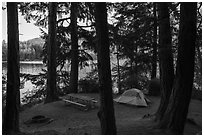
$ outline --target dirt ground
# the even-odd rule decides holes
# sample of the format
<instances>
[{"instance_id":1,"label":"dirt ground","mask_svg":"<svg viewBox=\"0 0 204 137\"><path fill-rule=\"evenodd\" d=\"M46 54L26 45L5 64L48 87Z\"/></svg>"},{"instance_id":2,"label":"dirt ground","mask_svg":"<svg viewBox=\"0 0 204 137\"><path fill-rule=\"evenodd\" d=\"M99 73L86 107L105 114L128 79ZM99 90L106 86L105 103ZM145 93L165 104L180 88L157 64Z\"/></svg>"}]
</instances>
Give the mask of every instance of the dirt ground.
<instances>
[{"instance_id":1,"label":"dirt ground","mask_svg":"<svg viewBox=\"0 0 204 137\"><path fill-rule=\"evenodd\" d=\"M27 134L31 134L60 135L100 135L100 124L99 120L97 116L98 108L93 109L88 111L83 111L76 108L72 106L68 106L62 101L58 101L53 103L45 104L38 104L31 108L25 110L20 113L20 127L21 131ZM120 104L114 102L115 114L117 130L117 134L122 135L143 135L164 134L169 134L154 128L154 123L150 118L143 119L143 116L147 114L154 114L156 111L160 102L158 97L148 97L151 102L150 106L146 107L139 107L131 106ZM197 100L191 100L188 116L188 120L186 124L184 133L189 135L199 133L202 129L202 102ZM47 124L43 123L39 124L33 124L27 125L23 123L37 115L43 115L53 119L53 121ZM83 95L92 97L99 101L99 94L81 94ZM99 102L97 105L99 106Z\"/></svg>"}]
</instances>

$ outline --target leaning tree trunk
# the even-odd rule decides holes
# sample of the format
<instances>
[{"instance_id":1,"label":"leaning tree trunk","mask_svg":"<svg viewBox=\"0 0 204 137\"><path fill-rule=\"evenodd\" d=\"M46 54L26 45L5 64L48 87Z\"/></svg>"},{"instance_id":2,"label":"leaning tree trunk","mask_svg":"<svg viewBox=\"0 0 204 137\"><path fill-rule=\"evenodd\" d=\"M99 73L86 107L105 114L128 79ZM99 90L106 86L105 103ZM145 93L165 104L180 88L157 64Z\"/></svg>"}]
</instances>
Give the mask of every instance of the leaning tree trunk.
<instances>
[{"instance_id":1,"label":"leaning tree trunk","mask_svg":"<svg viewBox=\"0 0 204 137\"><path fill-rule=\"evenodd\" d=\"M170 100L171 101L169 104L163 120L161 123L163 126L167 126L167 128L172 130L174 134L183 134L184 127L188 112L189 105L191 97L193 83L194 73L194 66L195 52L196 30L196 15L197 3L181 3L180 10L180 18L179 39L179 44L178 51L177 66L175 82L173 87L173 91Z\"/></svg>"},{"instance_id":2,"label":"leaning tree trunk","mask_svg":"<svg viewBox=\"0 0 204 137\"><path fill-rule=\"evenodd\" d=\"M48 69L47 80L47 90L46 88L47 93L45 101L45 103L49 103L58 100L58 96L56 86L56 52L56 17L57 7L57 3L51 2L50 1L49 5L48 26L48 46L47 44L48 52L48 64L47 71Z\"/></svg>"},{"instance_id":3,"label":"leaning tree trunk","mask_svg":"<svg viewBox=\"0 0 204 137\"><path fill-rule=\"evenodd\" d=\"M71 46L71 66L70 83L70 89L69 87L70 91L68 92L77 93L78 91L78 45L77 28L77 10L78 12L77 7L78 7L76 2L72 2L71 5L71 43L72 41Z\"/></svg>"},{"instance_id":4,"label":"leaning tree trunk","mask_svg":"<svg viewBox=\"0 0 204 137\"><path fill-rule=\"evenodd\" d=\"M156 120L160 120L159 121L162 119L167 107L171 93L174 79L174 68L173 63L172 46L172 42L170 26L169 14L168 3L157 3L158 8L159 26L159 57L160 69L160 73L161 97L160 105L157 111L156 116Z\"/></svg>"},{"instance_id":5,"label":"leaning tree trunk","mask_svg":"<svg viewBox=\"0 0 204 137\"><path fill-rule=\"evenodd\" d=\"M153 51L152 62L152 66L151 79L152 79L156 78L157 68L157 19L156 8L156 4L154 1L153 6L154 21L153 36Z\"/></svg>"},{"instance_id":6,"label":"leaning tree trunk","mask_svg":"<svg viewBox=\"0 0 204 137\"><path fill-rule=\"evenodd\" d=\"M19 89L20 87L19 68L19 39L18 22L18 18L17 3L13 2L8 2L7 5L7 14L8 22L7 26L8 32L8 45L7 64L7 84L6 99L6 103L5 112L3 120L3 134L17 134L19 131L19 115L20 97L20 93Z\"/></svg>"},{"instance_id":7,"label":"leaning tree trunk","mask_svg":"<svg viewBox=\"0 0 204 137\"><path fill-rule=\"evenodd\" d=\"M95 3L96 13L95 12L96 24L96 33L98 42L97 43L97 48L98 68L99 76L100 104L100 109L98 113L98 116L100 120L101 124L101 130L102 134L106 135L109 134L116 134L116 129L114 111L113 101L112 92L112 82L111 78L110 61L109 41L107 23L107 16L106 3Z\"/></svg>"}]
</instances>

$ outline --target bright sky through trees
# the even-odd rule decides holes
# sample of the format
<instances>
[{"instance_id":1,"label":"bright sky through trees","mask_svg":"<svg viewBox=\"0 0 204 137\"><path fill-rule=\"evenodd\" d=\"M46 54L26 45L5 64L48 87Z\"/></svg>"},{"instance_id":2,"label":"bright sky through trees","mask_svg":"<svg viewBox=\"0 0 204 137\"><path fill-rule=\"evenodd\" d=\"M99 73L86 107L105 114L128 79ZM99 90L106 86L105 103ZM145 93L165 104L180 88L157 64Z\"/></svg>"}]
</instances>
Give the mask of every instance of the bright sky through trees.
<instances>
[{"instance_id":1,"label":"bright sky through trees","mask_svg":"<svg viewBox=\"0 0 204 137\"><path fill-rule=\"evenodd\" d=\"M19 37L20 41L25 41L33 38L40 37L39 35L41 34L39 27L36 26L32 23L34 22L28 23L27 23L23 16L22 17L20 13L19 14L19 32L20 36ZM2 10L2 40L6 40L7 42L7 10L5 9L6 10ZM4 7L6 6L5 3L2 3L3 8Z\"/></svg>"},{"instance_id":2,"label":"bright sky through trees","mask_svg":"<svg viewBox=\"0 0 204 137\"><path fill-rule=\"evenodd\" d=\"M40 37L41 33L40 28L34 25L34 21L31 21L31 23L27 23L23 16L22 17L20 11L19 14L19 35L20 33L19 40L22 41L26 41L30 39L37 38L35 37ZM2 10L2 40L8 41L7 40L7 10L5 9L6 10ZM114 14L114 11L110 12L112 13L108 13L108 22L112 24L114 22L115 22L113 18L110 17ZM2 7L6 7L6 3L4 2L2 2ZM81 25L84 26L85 24L86 23L78 22L80 26Z\"/></svg>"}]
</instances>

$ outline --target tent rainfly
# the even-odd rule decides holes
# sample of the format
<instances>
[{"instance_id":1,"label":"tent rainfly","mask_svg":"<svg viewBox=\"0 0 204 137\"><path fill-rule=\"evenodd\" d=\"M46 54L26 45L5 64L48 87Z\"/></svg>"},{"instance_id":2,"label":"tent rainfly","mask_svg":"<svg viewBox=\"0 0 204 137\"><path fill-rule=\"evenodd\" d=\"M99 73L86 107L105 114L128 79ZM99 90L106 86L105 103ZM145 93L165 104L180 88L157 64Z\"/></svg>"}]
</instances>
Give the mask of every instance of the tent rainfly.
<instances>
[{"instance_id":1,"label":"tent rainfly","mask_svg":"<svg viewBox=\"0 0 204 137\"><path fill-rule=\"evenodd\" d=\"M147 107L148 105L146 104L150 102L145 96L141 90L134 88L127 90L119 97L113 100L119 103L130 104L130 105L141 106Z\"/></svg>"}]
</instances>

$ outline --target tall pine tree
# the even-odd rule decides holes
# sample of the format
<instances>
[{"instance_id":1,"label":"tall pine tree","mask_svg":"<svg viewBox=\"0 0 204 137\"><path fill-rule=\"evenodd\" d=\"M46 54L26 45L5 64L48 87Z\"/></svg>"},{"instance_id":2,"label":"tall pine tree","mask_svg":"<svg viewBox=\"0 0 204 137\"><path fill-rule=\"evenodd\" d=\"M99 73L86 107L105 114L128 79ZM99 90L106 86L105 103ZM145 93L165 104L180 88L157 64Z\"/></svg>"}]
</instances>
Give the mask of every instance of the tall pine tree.
<instances>
[{"instance_id":1,"label":"tall pine tree","mask_svg":"<svg viewBox=\"0 0 204 137\"><path fill-rule=\"evenodd\" d=\"M47 69L48 67L47 82L47 90L46 88L47 93L46 97L45 102L46 103L52 102L58 100L58 96L56 86L56 77L57 79L56 72L56 17L57 7L57 3L51 2L50 1L48 8L49 12L48 19L48 47L47 45L48 51L48 64Z\"/></svg>"},{"instance_id":2,"label":"tall pine tree","mask_svg":"<svg viewBox=\"0 0 204 137\"><path fill-rule=\"evenodd\" d=\"M158 9L159 30L159 58L160 68L160 72L161 98L160 105L156 114L156 118L157 120L161 120L162 119L167 107L171 93L174 79L174 68L173 64L172 45L172 40L170 26L169 14L168 3L164 2L160 2L162 3L157 3Z\"/></svg>"},{"instance_id":3,"label":"tall pine tree","mask_svg":"<svg viewBox=\"0 0 204 137\"><path fill-rule=\"evenodd\" d=\"M7 64L7 83L6 98L6 102L5 113L3 116L3 134L17 134L19 131L19 116L20 96L20 83L19 70L20 72L19 65L19 39L18 20L18 16L17 3L15 2L8 2L7 5L7 14L8 22L7 26L8 34L8 45Z\"/></svg>"},{"instance_id":4,"label":"tall pine tree","mask_svg":"<svg viewBox=\"0 0 204 137\"><path fill-rule=\"evenodd\" d=\"M176 75L170 100L170 102L166 111L163 119L161 123L162 126L172 130L174 134L183 134L184 127L188 112L189 105L191 97L193 83L194 73L195 48L196 38L196 25L197 3L192 3L186 2L188 3L181 3L180 8L180 16L179 37L179 41L178 54L176 71Z\"/></svg>"},{"instance_id":5,"label":"tall pine tree","mask_svg":"<svg viewBox=\"0 0 204 137\"><path fill-rule=\"evenodd\" d=\"M99 81L100 101L100 109L98 113L98 116L100 120L101 124L101 131L103 135L112 135L116 134L116 128L114 112L113 100L112 91L111 68L110 70L110 51L109 46L110 46L108 34L107 20L107 16L106 3L95 3L95 11L96 25L97 45L98 68L99 77Z\"/></svg>"},{"instance_id":6,"label":"tall pine tree","mask_svg":"<svg viewBox=\"0 0 204 137\"><path fill-rule=\"evenodd\" d=\"M78 45L77 28L77 17L78 7L78 3L74 2L72 2L71 5L71 66L70 83L70 92L77 93L78 91Z\"/></svg>"}]
</instances>

